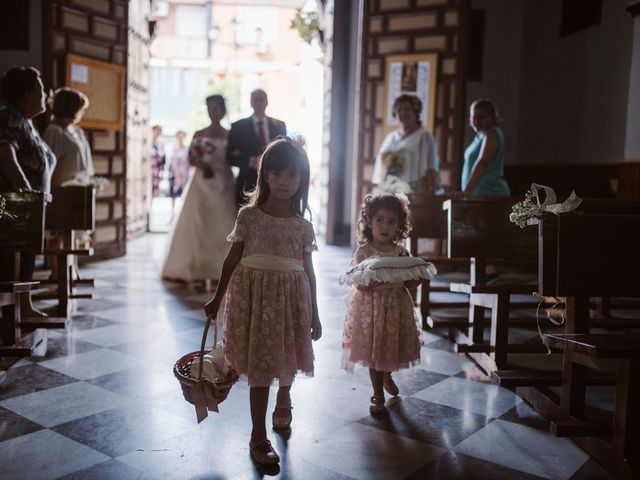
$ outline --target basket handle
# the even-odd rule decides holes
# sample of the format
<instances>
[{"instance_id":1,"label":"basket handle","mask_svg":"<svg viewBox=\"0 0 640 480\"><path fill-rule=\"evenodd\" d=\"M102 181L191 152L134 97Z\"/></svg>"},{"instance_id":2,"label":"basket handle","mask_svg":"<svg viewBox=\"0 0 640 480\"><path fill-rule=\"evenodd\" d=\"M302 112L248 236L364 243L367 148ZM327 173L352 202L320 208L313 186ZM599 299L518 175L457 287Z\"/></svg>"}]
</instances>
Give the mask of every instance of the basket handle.
<instances>
[{"instance_id":1,"label":"basket handle","mask_svg":"<svg viewBox=\"0 0 640 480\"><path fill-rule=\"evenodd\" d=\"M203 360L206 340L209 328L211 323L213 319L213 315L209 314L208 313L203 334L201 345L199 360L199 370L198 379L202 378L203 372ZM214 321L214 349L217 345L218 341L218 328L217 314Z\"/></svg>"}]
</instances>

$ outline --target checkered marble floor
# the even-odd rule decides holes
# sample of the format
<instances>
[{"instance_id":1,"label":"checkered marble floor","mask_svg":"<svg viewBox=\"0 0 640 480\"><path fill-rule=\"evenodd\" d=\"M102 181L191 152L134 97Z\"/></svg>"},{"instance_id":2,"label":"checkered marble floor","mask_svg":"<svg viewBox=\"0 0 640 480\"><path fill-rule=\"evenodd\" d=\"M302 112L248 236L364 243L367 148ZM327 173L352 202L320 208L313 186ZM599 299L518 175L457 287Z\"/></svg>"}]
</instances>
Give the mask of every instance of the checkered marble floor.
<instances>
[{"instance_id":1,"label":"checkered marble floor","mask_svg":"<svg viewBox=\"0 0 640 480\"><path fill-rule=\"evenodd\" d=\"M248 444L250 428L247 386L236 384L227 400L199 426L192 406L185 402L171 369L177 358L198 348L203 328L202 304L210 295L192 293L178 284L162 283L157 276L164 235L152 234L129 243L127 257L84 266L83 275L97 279L93 300L76 300L75 312L66 331L48 331L47 345L38 356L16 362L0 387L0 479L256 479L266 477L313 480L382 479L567 479L612 478L570 440L551 436L544 421L511 391L493 385L472 363L451 352L447 339L425 331L420 367L395 374L402 395L387 402L389 414L376 419L367 413L371 389L366 369L350 375L339 369L341 337L347 291L336 283L350 261L349 249L324 246L316 257L320 311L325 335L316 345L316 377L297 380L292 391L294 424L287 435L269 434L282 459L279 468L257 468L250 459Z\"/></svg>"}]
</instances>

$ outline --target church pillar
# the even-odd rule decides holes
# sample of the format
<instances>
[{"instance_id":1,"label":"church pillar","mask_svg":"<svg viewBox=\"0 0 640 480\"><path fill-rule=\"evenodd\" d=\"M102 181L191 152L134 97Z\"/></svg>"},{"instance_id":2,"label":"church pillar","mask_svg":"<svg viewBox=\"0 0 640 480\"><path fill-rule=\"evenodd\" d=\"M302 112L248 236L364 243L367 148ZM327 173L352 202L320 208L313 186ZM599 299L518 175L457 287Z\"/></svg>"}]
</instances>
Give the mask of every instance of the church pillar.
<instances>
[{"instance_id":1,"label":"church pillar","mask_svg":"<svg viewBox=\"0 0 640 480\"><path fill-rule=\"evenodd\" d=\"M631 60L627 116L625 148L625 161L640 161L640 1L630 1L627 10L634 18L634 25L633 42Z\"/></svg>"}]
</instances>

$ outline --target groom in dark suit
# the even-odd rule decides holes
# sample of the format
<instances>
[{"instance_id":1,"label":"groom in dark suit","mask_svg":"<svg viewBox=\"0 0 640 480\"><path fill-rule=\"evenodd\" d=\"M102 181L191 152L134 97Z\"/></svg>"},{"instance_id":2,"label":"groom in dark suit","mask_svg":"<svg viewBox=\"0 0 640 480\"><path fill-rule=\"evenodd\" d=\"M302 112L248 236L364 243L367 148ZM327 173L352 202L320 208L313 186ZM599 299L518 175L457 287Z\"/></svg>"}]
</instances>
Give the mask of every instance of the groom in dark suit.
<instances>
[{"instance_id":1,"label":"groom in dark suit","mask_svg":"<svg viewBox=\"0 0 640 480\"><path fill-rule=\"evenodd\" d=\"M230 165L236 166L240 169L236 184L236 202L239 207L245 204L247 200L244 191L251 191L256 185L259 160L261 154L267 144L278 136L286 133L285 122L265 116L268 100L266 92L261 89L256 89L251 94L251 106L254 112L252 116L238 121L232 124L228 137L227 152L227 160Z\"/></svg>"}]
</instances>

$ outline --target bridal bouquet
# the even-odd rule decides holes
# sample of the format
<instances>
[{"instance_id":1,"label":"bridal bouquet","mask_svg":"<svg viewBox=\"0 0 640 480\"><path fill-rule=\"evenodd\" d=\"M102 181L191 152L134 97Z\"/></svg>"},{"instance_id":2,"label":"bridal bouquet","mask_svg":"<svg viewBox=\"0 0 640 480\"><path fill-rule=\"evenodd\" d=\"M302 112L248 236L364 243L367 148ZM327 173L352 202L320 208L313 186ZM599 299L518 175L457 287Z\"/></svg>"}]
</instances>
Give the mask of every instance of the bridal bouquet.
<instances>
[{"instance_id":1,"label":"bridal bouquet","mask_svg":"<svg viewBox=\"0 0 640 480\"><path fill-rule=\"evenodd\" d=\"M414 193L409 183L400 178L396 176L391 175L387 175L383 181L374 188L374 192L379 192L399 194L405 194Z\"/></svg>"},{"instance_id":2,"label":"bridal bouquet","mask_svg":"<svg viewBox=\"0 0 640 480\"><path fill-rule=\"evenodd\" d=\"M192 163L203 165L203 174L204 178L214 178L214 171L208 164L207 158L215 151L216 147L213 141L206 137L196 137L191 143L188 155Z\"/></svg>"}]
</instances>

